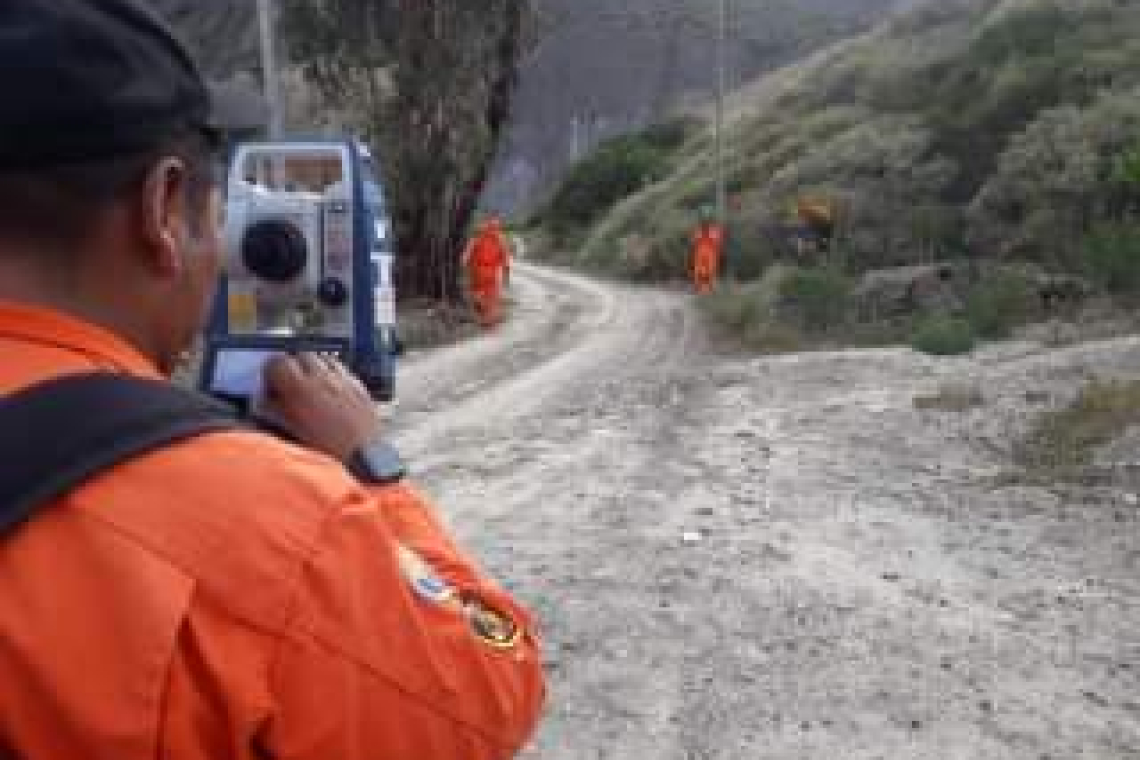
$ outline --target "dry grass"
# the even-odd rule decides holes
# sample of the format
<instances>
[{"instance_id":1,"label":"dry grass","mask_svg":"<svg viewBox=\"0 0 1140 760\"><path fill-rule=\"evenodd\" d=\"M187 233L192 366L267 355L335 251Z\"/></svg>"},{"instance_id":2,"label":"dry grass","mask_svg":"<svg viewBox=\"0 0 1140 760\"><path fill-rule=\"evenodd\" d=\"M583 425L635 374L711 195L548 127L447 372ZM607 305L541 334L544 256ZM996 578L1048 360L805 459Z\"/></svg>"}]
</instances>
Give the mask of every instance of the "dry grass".
<instances>
[{"instance_id":1,"label":"dry grass","mask_svg":"<svg viewBox=\"0 0 1140 760\"><path fill-rule=\"evenodd\" d=\"M942 386L933 394L916 396L913 401L914 408L921 411L935 411L963 413L981 407L985 405L985 398L980 389L971 386L947 384Z\"/></svg>"},{"instance_id":2,"label":"dry grass","mask_svg":"<svg viewBox=\"0 0 1140 760\"><path fill-rule=\"evenodd\" d=\"M1020 465L1033 472L1054 474L1062 476L1077 474L1092 464L1097 449L1113 441L1131 427L1140 423L1140 381L1092 381L1069 406L1045 413L1015 448L1015 455Z\"/></svg>"},{"instance_id":3,"label":"dry grass","mask_svg":"<svg viewBox=\"0 0 1140 760\"><path fill-rule=\"evenodd\" d=\"M469 308L462 306L454 306L426 301L415 301L401 304L400 311L398 316L399 324L398 332L408 350L421 350L445 346L476 335L480 331ZM504 311L509 315L511 304L509 300L504 302Z\"/></svg>"}]
</instances>

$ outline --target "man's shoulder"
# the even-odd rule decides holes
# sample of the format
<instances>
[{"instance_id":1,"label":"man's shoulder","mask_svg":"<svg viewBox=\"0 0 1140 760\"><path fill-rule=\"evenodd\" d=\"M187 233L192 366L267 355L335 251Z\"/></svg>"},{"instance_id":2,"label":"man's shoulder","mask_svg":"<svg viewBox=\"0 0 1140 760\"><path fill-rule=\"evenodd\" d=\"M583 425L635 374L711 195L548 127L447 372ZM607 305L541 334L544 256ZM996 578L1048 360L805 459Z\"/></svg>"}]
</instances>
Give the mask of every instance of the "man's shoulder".
<instances>
[{"instance_id":1,"label":"man's shoulder","mask_svg":"<svg viewBox=\"0 0 1140 760\"><path fill-rule=\"evenodd\" d=\"M209 434L159 450L119 467L78 491L72 503L100 522L134 540L193 578L202 593L210 594L237 613L265 622L287 612L299 573L319 548L328 523L360 490L338 462L258 433L240 431Z\"/></svg>"}]
</instances>

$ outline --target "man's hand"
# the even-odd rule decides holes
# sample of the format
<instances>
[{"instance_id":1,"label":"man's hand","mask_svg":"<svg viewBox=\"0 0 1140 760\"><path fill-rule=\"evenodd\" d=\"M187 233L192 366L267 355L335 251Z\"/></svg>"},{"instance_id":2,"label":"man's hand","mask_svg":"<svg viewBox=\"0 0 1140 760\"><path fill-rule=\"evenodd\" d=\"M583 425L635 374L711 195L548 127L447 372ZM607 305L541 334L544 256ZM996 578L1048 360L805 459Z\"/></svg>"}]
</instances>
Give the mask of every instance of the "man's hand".
<instances>
[{"instance_id":1,"label":"man's hand","mask_svg":"<svg viewBox=\"0 0 1140 760\"><path fill-rule=\"evenodd\" d=\"M295 356L277 356L267 364L265 377L269 410L301 443L344 462L357 450L377 438L381 428L381 417L375 403L360 381L335 359L311 354L302 354Z\"/></svg>"}]
</instances>

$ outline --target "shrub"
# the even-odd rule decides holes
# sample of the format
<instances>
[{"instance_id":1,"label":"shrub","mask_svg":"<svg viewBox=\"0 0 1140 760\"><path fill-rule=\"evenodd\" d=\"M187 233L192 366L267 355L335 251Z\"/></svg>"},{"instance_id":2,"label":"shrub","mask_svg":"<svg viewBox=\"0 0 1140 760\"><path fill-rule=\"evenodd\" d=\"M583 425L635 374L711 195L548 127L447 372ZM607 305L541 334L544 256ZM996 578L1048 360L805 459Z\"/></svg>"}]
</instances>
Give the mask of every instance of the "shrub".
<instances>
[{"instance_id":1,"label":"shrub","mask_svg":"<svg viewBox=\"0 0 1140 760\"><path fill-rule=\"evenodd\" d=\"M1028 321L1036 307L1038 301L1032 284L1024 277L1012 272L1001 272L992 278L985 280L975 287L967 297L965 316L978 336L988 339L1007 339L1014 328Z\"/></svg>"},{"instance_id":2,"label":"shrub","mask_svg":"<svg viewBox=\"0 0 1140 760\"><path fill-rule=\"evenodd\" d=\"M1121 158L1117 170L1120 180L1140 189L1140 144L1127 151Z\"/></svg>"},{"instance_id":3,"label":"shrub","mask_svg":"<svg viewBox=\"0 0 1140 760\"><path fill-rule=\"evenodd\" d=\"M767 178L767 173L763 171L761 167L750 163L733 168L726 178L726 192L730 195L752 190L763 185Z\"/></svg>"},{"instance_id":4,"label":"shrub","mask_svg":"<svg viewBox=\"0 0 1140 760\"><path fill-rule=\"evenodd\" d=\"M975 43L973 52L979 58L988 62L999 62L1016 58L1035 57L1054 53L1058 37L1062 37L1075 23L1074 15L1056 6L1040 4L1014 10L984 30Z\"/></svg>"},{"instance_id":5,"label":"shrub","mask_svg":"<svg viewBox=\"0 0 1140 760\"><path fill-rule=\"evenodd\" d=\"M696 222L691 215L680 213L673 215L670 219L661 221L655 232L650 238L645 258L634 266L628 262L620 273L632 279L642 282L659 282L681 279L687 276L690 253L691 241Z\"/></svg>"},{"instance_id":6,"label":"shrub","mask_svg":"<svg viewBox=\"0 0 1140 760\"><path fill-rule=\"evenodd\" d=\"M914 350L935 356L952 356L971 352L976 345L976 336L972 326L967 320L941 315L937 315L928 318L921 323L911 338L911 345Z\"/></svg>"},{"instance_id":7,"label":"shrub","mask_svg":"<svg viewBox=\"0 0 1140 760\"><path fill-rule=\"evenodd\" d=\"M772 277L745 285L727 284L699 300L700 307L716 332L735 343L750 349L773 353L799 350L803 345L802 335L791 326L777 322L773 314Z\"/></svg>"},{"instance_id":8,"label":"shrub","mask_svg":"<svg viewBox=\"0 0 1140 760\"><path fill-rule=\"evenodd\" d=\"M916 396L913 400L913 406L917 411L967 412L985 405L985 398L980 389L974 386L964 385L944 384L933 394Z\"/></svg>"},{"instance_id":9,"label":"shrub","mask_svg":"<svg viewBox=\"0 0 1140 760\"><path fill-rule=\"evenodd\" d=\"M1106 92L1083 109L1072 104L1041 112L1025 129L1012 137L993 171L970 206L971 236L980 246L1070 268L1081 255L1089 222L1108 222L1121 218L1133 193L1127 182L1128 170L1120 156L1133 143L1140 124L1140 104L1135 90Z\"/></svg>"},{"instance_id":10,"label":"shrub","mask_svg":"<svg viewBox=\"0 0 1140 760\"><path fill-rule=\"evenodd\" d=\"M1135 225L1116 224L1101 227L1090 235L1084 247L1081 266L1088 278L1111 293L1123 296L1140 296L1140 226Z\"/></svg>"},{"instance_id":11,"label":"shrub","mask_svg":"<svg viewBox=\"0 0 1140 760\"><path fill-rule=\"evenodd\" d=\"M645 186L664 178L672 168L674 154L694 128L693 120L683 119L652 126L640 132L613 138L602 143L590 154L572 167L551 199L532 221L547 225L555 235L561 237L591 224L620 201Z\"/></svg>"},{"instance_id":12,"label":"shrub","mask_svg":"<svg viewBox=\"0 0 1140 760\"><path fill-rule=\"evenodd\" d=\"M818 333L827 333L843 324L847 316L851 284L847 276L837 269L796 269L785 278L779 288L781 316L795 322L806 331Z\"/></svg>"},{"instance_id":13,"label":"shrub","mask_svg":"<svg viewBox=\"0 0 1140 760\"><path fill-rule=\"evenodd\" d=\"M662 150L671 151L676 150L682 146L703 124L702 120L691 117L679 117L648 126L635 136L647 144Z\"/></svg>"},{"instance_id":14,"label":"shrub","mask_svg":"<svg viewBox=\"0 0 1140 760\"><path fill-rule=\"evenodd\" d=\"M776 258L775 251L776 243L767 236L758 221L745 214L734 214L728 218L723 263L723 270L725 275L736 280L747 281L759 279L767 268Z\"/></svg>"},{"instance_id":15,"label":"shrub","mask_svg":"<svg viewBox=\"0 0 1140 760\"><path fill-rule=\"evenodd\" d=\"M1090 463L1097 448L1112 441L1132 426L1140 423L1140 382L1115 382L1093 381L1083 389L1077 398L1067 407L1045 413L1028 434L1015 448L1015 456L1022 465L1030 469L1062 471L1080 467Z\"/></svg>"},{"instance_id":16,"label":"shrub","mask_svg":"<svg viewBox=\"0 0 1140 760\"><path fill-rule=\"evenodd\" d=\"M572 228L586 226L604 211L645 184L657 180L665 173L666 165L659 151L626 139L620 139L604 145L588 157L574 166L550 202L542 216L556 234L564 234Z\"/></svg>"},{"instance_id":17,"label":"shrub","mask_svg":"<svg viewBox=\"0 0 1140 760\"><path fill-rule=\"evenodd\" d=\"M717 326L728 332L738 336L750 329L753 324L768 316L762 297L756 287L733 285L727 285L700 300L701 307Z\"/></svg>"}]
</instances>

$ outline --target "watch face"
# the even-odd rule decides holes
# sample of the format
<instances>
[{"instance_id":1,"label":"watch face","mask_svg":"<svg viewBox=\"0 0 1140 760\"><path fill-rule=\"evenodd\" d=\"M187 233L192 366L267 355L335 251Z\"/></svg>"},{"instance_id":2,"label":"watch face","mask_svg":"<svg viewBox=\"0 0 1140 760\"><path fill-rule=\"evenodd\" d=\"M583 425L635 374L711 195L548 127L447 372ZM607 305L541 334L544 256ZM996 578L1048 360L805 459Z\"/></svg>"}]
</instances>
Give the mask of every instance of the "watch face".
<instances>
[{"instance_id":1,"label":"watch face","mask_svg":"<svg viewBox=\"0 0 1140 760\"><path fill-rule=\"evenodd\" d=\"M363 448L359 453L359 457L371 477L380 482L387 482L397 480L403 477L405 473L405 466L399 454L394 447L386 443L374 443Z\"/></svg>"}]
</instances>

